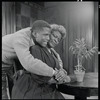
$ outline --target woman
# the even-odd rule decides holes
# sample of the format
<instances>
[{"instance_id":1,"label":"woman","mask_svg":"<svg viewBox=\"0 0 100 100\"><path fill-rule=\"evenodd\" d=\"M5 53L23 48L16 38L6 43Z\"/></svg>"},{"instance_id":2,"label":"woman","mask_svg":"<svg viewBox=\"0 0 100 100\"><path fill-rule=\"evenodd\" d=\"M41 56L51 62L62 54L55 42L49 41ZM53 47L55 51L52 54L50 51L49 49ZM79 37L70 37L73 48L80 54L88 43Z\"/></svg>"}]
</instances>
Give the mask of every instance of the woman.
<instances>
[{"instance_id":1,"label":"woman","mask_svg":"<svg viewBox=\"0 0 100 100\"><path fill-rule=\"evenodd\" d=\"M54 55L53 55L56 59L57 60L58 60L60 67L60 71L64 71L67 75L67 73L63 68L63 64L61 59L59 55L53 48L59 44L66 36L66 30L62 25L52 24L51 26L51 30L50 39L47 46L48 51L52 54L52 51ZM63 82L67 82L71 81L70 77L66 75L65 74ZM61 84L61 81L60 82Z\"/></svg>"},{"instance_id":2,"label":"woman","mask_svg":"<svg viewBox=\"0 0 100 100\"><path fill-rule=\"evenodd\" d=\"M57 90L56 84L63 83L62 81L57 82L56 78L52 77L44 76L33 74L27 71L24 71L24 72L15 83L12 91L12 99L64 99L64 98L60 92L58 91ZM59 64L58 59L57 59L53 50L47 48L51 47L50 44L54 43L52 42L48 43L48 47L44 47L42 42L38 40L40 40L41 39L37 39L37 34L39 33L36 33L34 34L35 46L32 46L30 49L31 54L36 58L40 59L41 60L49 66L52 66L52 68L57 70L61 69L59 72L61 73L63 70L61 68ZM66 79L69 83L70 80L69 77L66 77ZM49 51L53 52L52 53L52 56L51 53ZM58 32L60 33L59 30ZM59 39L61 39L60 37ZM61 36L62 38L62 35ZM64 71L65 73L65 70Z\"/></svg>"}]
</instances>

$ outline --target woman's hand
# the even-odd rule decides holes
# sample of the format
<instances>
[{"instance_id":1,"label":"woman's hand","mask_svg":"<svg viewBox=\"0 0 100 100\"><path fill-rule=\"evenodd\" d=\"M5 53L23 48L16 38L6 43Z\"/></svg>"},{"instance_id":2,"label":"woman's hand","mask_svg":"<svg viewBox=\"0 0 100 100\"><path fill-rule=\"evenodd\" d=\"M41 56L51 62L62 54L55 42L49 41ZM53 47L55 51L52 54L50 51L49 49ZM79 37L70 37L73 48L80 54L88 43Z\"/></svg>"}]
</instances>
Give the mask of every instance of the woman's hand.
<instances>
[{"instance_id":1,"label":"woman's hand","mask_svg":"<svg viewBox=\"0 0 100 100\"><path fill-rule=\"evenodd\" d=\"M64 80L58 82L57 84L60 84L67 83L71 82L71 78L67 75L68 76L65 76Z\"/></svg>"},{"instance_id":2,"label":"woman's hand","mask_svg":"<svg viewBox=\"0 0 100 100\"><path fill-rule=\"evenodd\" d=\"M57 82L54 78L53 76L48 82L50 84L57 83Z\"/></svg>"}]
</instances>

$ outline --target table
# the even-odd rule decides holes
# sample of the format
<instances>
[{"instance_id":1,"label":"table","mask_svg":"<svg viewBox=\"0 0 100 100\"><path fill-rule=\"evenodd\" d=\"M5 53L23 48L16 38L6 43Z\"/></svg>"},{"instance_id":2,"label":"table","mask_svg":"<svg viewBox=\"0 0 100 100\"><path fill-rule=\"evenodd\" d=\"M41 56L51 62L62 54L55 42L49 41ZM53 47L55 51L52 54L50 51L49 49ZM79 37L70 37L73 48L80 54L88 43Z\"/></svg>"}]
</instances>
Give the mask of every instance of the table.
<instances>
[{"instance_id":1,"label":"table","mask_svg":"<svg viewBox=\"0 0 100 100\"><path fill-rule=\"evenodd\" d=\"M84 79L83 82L69 82L71 83L62 84L58 85L58 90L63 93L71 95L74 95L75 96L75 100L85 100L88 98L86 97L94 96L98 96L98 73L94 73L90 72L92 73L85 73ZM69 75L71 76L75 76L74 73L73 75Z\"/></svg>"}]
</instances>

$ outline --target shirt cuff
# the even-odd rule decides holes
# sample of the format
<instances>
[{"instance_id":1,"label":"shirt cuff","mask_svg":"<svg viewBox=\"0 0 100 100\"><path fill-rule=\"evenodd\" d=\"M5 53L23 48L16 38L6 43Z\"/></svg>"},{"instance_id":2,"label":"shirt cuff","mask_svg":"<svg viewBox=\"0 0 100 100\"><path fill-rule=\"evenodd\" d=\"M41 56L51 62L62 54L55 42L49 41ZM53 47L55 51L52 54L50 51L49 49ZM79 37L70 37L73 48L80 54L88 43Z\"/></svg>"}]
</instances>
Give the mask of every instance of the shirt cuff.
<instances>
[{"instance_id":1,"label":"shirt cuff","mask_svg":"<svg viewBox=\"0 0 100 100\"><path fill-rule=\"evenodd\" d=\"M53 70L53 77L55 73L55 70Z\"/></svg>"}]
</instances>

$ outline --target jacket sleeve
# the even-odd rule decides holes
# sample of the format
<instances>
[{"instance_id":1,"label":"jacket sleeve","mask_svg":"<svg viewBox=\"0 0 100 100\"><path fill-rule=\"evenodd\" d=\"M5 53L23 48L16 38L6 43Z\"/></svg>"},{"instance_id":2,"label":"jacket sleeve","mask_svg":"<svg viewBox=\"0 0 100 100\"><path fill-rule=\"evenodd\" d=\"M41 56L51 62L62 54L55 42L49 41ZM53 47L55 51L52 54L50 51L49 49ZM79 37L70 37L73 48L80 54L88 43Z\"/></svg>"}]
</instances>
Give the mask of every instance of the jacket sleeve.
<instances>
[{"instance_id":1,"label":"jacket sleeve","mask_svg":"<svg viewBox=\"0 0 100 100\"><path fill-rule=\"evenodd\" d=\"M14 49L19 60L22 65L26 70L35 74L46 76L51 76L49 77L53 76L54 71L53 68L49 67L48 65L44 63L40 60L35 58L30 54L29 47L29 43L27 39L27 38L24 37L24 38L20 36L21 37L16 37L16 39L14 39L13 44Z\"/></svg>"}]
</instances>

